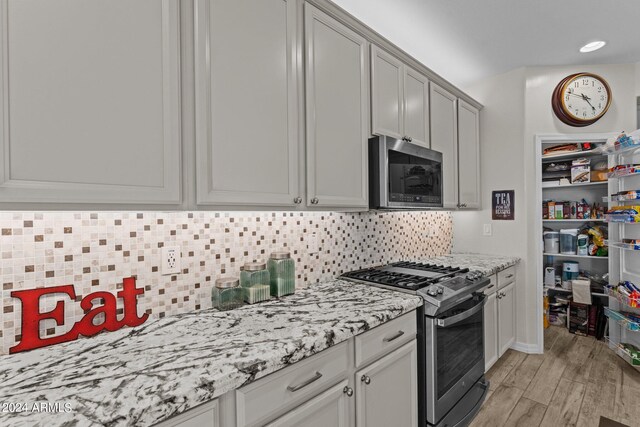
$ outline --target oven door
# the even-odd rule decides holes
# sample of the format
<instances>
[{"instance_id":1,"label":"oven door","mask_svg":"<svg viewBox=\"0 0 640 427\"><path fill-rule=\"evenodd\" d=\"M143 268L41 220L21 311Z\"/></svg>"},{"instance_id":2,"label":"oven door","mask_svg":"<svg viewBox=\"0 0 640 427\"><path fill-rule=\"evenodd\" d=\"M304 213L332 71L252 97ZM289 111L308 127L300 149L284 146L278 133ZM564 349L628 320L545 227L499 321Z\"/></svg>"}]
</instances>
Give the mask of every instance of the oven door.
<instances>
[{"instance_id":1,"label":"oven door","mask_svg":"<svg viewBox=\"0 0 640 427\"><path fill-rule=\"evenodd\" d=\"M484 297L474 297L463 302L433 318L425 317L426 340L427 408L427 421L432 424L436 424L450 411L484 374L484 342L483 307L485 302Z\"/></svg>"}]
</instances>

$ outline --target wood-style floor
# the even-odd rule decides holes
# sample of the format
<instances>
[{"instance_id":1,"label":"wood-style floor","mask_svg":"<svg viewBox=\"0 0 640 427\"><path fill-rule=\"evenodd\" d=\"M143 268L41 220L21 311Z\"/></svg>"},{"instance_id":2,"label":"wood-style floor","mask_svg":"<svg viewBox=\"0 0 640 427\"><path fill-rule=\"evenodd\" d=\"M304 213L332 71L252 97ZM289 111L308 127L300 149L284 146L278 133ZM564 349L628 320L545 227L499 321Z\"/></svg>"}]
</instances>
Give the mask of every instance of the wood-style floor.
<instances>
[{"instance_id":1,"label":"wood-style floor","mask_svg":"<svg viewBox=\"0 0 640 427\"><path fill-rule=\"evenodd\" d=\"M559 427L563 426L598 427L601 415L632 427L640 426L640 373L611 351L604 342L600 342L591 337L582 337L571 334L564 328L550 327L545 331L544 354L534 355L508 350L486 375L491 384L485 403L470 427L529 426L542 426Z\"/></svg>"}]
</instances>

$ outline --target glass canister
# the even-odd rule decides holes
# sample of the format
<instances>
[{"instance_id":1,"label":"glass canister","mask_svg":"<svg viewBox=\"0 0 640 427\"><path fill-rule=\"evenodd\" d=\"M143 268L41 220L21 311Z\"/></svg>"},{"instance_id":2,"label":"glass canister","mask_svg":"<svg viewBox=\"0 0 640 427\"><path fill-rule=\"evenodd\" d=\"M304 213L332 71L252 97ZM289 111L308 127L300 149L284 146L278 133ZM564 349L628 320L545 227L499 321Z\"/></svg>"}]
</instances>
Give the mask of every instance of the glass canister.
<instances>
[{"instance_id":1,"label":"glass canister","mask_svg":"<svg viewBox=\"0 0 640 427\"><path fill-rule=\"evenodd\" d=\"M247 303L252 304L270 299L270 275L264 262L253 262L251 263L245 263L240 279L240 284L244 291L244 298Z\"/></svg>"},{"instance_id":2,"label":"glass canister","mask_svg":"<svg viewBox=\"0 0 640 427\"><path fill-rule=\"evenodd\" d=\"M212 292L212 303L213 307L223 311L234 309L243 305L244 301L244 293L237 278L230 277L228 278L220 278L216 280Z\"/></svg>"},{"instance_id":3,"label":"glass canister","mask_svg":"<svg viewBox=\"0 0 640 427\"><path fill-rule=\"evenodd\" d=\"M285 295L293 294L295 291L295 265L294 261L291 257L290 252L284 251L277 251L272 253L268 261L268 268L270 275L270 285L271 295L275 297L281 297Z\"/></svg>"}]
</instances>

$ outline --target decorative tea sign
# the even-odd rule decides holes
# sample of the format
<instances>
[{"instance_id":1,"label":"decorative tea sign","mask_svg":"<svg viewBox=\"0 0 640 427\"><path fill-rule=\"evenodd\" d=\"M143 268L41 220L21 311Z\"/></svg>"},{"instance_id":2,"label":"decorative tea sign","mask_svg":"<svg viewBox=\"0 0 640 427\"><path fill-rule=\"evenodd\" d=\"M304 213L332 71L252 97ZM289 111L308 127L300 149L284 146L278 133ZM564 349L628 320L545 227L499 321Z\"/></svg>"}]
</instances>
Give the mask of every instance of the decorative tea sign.
<instances>
[{"instance_id":1,"label":"decorative tea sign","mask_svg":"<svg viewBox=\"0 0 640 427\"><path fill-rule=\"evenodd\" d=\"M64 324L65 301L58 301L54 309L48 312L40 312L39 297L52 294L63 294L69 297L69 302L73 302L76 298L74 285L68 285L11 292L11 296L20 300L22 304L22 337L20 343L9 349L10 354L75 340L81 335L87 337L93 336L105 330L114 331L126 326L139 326L149 318L147 313L138 318L137 311L137 295L144 294L144 289L136 288L136 278L130 277L123 280L123 289L117 293L117 297L109 292L99 291L86 295L80 302L80 306L86 313L82 319L74 324L70 331L64 334L48 338L41 338L39 332L39 325L42 320L53 319L59 325ZM122 319L118 320L117 316L117 298L122 299L124 307L124 314ZM94 318L100 314L104 314L104 322L94 325ZM102 305L94 306L94 300L103 299Z\"/></svg>"},{"instance_id":2,"label":"decorative tea sign","mask_svg":"<svg viewBox=\"0 0 640 427\"><path fill-rule=\"evenodd\" d=\"M514 220L515 208L515 190L505 190L503 191L492 191L492 220Z\"/></svg>"}]
</instances>

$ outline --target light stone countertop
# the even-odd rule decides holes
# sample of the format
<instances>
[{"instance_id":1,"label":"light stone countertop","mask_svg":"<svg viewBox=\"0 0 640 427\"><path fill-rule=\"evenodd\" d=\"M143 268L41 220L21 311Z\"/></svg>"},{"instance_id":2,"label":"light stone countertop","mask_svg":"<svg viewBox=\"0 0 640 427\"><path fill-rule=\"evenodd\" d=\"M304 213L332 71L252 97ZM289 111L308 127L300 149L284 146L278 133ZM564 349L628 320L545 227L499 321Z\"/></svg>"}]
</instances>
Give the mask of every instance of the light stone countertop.
<instances>
[{"instance_id":1,"label":"light stone countertop","mask_svg":"<svg viewBox=\"0 0 640 427\"><path fill-rule=\"evenodd\" d=\"M72 342L18 354L0 357L0 403L26 403L30 409L34 403L50 402L71 405L71 411L52 413L40 412L0 413L0 423L3 427L24 426L150 425L215 398L413 310L422 305L422 299L412 295L339 280L321 283L284 298L225 312L209 309L149 321L143 325Z\"/></svg>"},{"instance_id":2,"label":"light stone countertop","mask_svg":"<svg viewBox=\"0 0 640 427\"><path fill-rule=\"evenodd\" d=\"M486 276L494 274L501 270L503 270L520 262L520 258L511 256L482 254L476 253L452 253L452 254L426 259L422 259L417 261L422 262L454 267L468 268L471 270L477 270L481 272Z\"/></svg>"}]
</instances>

